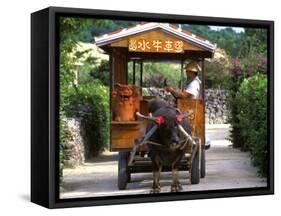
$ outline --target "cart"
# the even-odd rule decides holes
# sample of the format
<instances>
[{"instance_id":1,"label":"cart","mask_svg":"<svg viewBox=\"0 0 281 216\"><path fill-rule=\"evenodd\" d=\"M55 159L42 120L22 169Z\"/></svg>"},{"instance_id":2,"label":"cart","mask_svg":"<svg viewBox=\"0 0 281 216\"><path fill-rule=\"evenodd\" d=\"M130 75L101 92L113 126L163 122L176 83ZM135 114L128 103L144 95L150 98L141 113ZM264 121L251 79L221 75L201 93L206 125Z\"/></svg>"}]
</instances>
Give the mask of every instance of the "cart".
<instances>
[{"instance_id":1,"label":"cart","mask_svg":"<svg viewBox=\"0 0 281 216\"><path fill-rule=\"evenodd\" d=\"M192 127L192 135L185 155L181 163L180 170L185 170L190 172L190 180L192 184L199 184L200 178L204 178L206 173L205 150L205 99L204 95L205 83L205 76L204 65L205 59L212 58L216 46L208 41L182 29L175 25L160 23L142 23L135 26L123 29L119 31L109 33L95 38L97 46L110 55L110 68L111 92L115 92L115 87L117 83L128 85L128 66L131 61L133 86L136 86L137 77L139 77L139 94L129 103L133 106L134 118L123 120L114 118L114 111L116 107L116 97L111 97L111 120L110 124L111 146L111 151L118 151L118 187L120 190L125 189L130 180L133 173L146 172L151 172L151 161L148 154L148 149L144 142L140 145L135 142L136 139L147 136L145 132L147 121L139 116L148 116L148 103L154 97L148 96L142 96L142 88L144 67L144 63L148 61L171 61L178 62L181 66L181 87L183 90L184 82L183 63L189 60L195 60L201 63L202 70L201 75L202 84L201 85L202 95L201 99L192 100L188 99L176 99L176 107L183 113L190 113L189 120ZM164 167L162 171L168 171L169 167Z\"/></svg>"}]
</instances>

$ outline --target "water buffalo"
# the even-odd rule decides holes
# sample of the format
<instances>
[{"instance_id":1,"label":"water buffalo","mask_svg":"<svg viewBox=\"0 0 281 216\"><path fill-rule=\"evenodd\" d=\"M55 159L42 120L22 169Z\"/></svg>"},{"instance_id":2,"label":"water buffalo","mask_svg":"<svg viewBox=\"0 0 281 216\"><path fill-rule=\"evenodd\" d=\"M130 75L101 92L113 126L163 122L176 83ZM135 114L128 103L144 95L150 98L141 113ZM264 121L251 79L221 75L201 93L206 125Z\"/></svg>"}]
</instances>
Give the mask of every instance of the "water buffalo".
<instances>
[{"instance_id":1,"label":"water buffalo","mask_svg":"<svg viewBox=\"0 0 281 216\"><path fill-rule=\"evenodd\" d=\"M171 191L174 192L180 191L182 188L178 178L178 173L180 162L184 155L186 151L187 145L186 140L182 134L179 129L180 124L188 134L191 134L191 129L187 119L185 115L180 113L179 110L166 104L164 101L159 100L155 100L150 103L149 111L153 114L150 118L152 121L148 125L146 129L147 133L157 124L157 129L153 134L148 140L149 152L152 162L153 180L152 193L157 193L161 191L159 180L160 182L160 174L163 166L170 166L172 171L172 180Z\"/></svg>"}]
</instances>

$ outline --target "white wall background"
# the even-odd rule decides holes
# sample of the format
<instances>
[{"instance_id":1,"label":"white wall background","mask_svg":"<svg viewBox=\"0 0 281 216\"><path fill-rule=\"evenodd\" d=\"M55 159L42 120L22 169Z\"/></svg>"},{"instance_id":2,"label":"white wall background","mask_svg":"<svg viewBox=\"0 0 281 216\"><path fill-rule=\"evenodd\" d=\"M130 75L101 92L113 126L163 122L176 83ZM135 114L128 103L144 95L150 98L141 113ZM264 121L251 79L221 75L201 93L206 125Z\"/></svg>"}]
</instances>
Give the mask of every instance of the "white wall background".
<instances>
[{"instance_id":1,"label":"white wall background","mask_svg":"<svg viewBox=\"0 0 281 216\"><path fill-rule=\"evenodd\" d=\"M258 0L254 1L236 0L229 1L209 0L194 1L184 0L159 0L155 1L149 0L130 1L98 0L32 0L24 1L9 0L1 2L0 13L0 26L1 30L0 37L0 60L1 64L0 71L0 139L0 168L0 215L20 215L24 214L33 215L87 215L91 214L98 215L147 215L156 214L171 215L176 213L182 215L225 215L229 216L236 215L265 215L277 212L280 207L280 142L280 124L276 124L275 129L276 133L275 142L276 167L275 169L276 195L270 196L247 197L173 202L115 206L78 208L59 210L47 210L29 202L30 180L30 13L49 6L58 6L132 11L162 13L226 17L256 19L275 20L275 81L276 85L275 92L275 122L279 121L280 113L280 77L280 53L281 23L280 7L277 0Z\"/></svg>"}]
</instances>

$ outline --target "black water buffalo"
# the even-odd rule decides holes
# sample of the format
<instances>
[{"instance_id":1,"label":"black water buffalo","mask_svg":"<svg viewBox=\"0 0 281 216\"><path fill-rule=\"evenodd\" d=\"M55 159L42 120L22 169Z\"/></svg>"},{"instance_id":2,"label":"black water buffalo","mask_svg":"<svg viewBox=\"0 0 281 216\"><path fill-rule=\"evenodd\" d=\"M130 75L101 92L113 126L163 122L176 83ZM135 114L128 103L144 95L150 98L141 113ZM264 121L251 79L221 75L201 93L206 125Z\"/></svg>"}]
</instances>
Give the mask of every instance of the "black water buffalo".
<instances>
[{"instance_id":1,"label":"black water buffalo","mask_svg":"<svg viewBox=\"0 0 281 216\"><path fill-rule=\"evenodd\" d=\"M179 112L179 110L166 104L164 101L159 100L155 100L150 103L149 111L153 114L151 118L154 122L149 123L146 129L148 133L154 125L158 126L156 131L153 134L148 140L152 144L148 144L149 148L149 153L152 161L153 179L153 184L151 192L156 193L160 192L160 174L163 166L170 166L172 170L172 180L171 191L176 192L182 189L178 177L178 173L180 162L184 155L186 151L187 146L184 137L178 127L180 123L187 133L191 135L191 129L187 119L186 119L184 115Z\"/></svg>"}]
</instances>

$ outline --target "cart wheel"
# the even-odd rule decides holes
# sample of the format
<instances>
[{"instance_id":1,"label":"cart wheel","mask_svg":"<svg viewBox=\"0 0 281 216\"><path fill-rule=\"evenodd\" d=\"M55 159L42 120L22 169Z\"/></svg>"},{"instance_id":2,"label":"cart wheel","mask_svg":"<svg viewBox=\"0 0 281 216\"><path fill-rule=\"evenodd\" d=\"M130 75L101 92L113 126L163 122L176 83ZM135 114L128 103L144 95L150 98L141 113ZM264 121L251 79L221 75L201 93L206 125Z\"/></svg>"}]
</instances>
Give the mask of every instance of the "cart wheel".
<instances>
[{"instance_id":1,"label":"cart wheel","mask_svg":"<svg viewBox=\"0 0 281 216\"><path fill-rule=\"evenodd\" d=\"M120 151L118 157L118 186L119 190L123 190L126 189L127 183L128 182L130 181L130 176L129 172L128 163L129 152L125 151Z\"/></svg>"},{"instance_id":2,"label":"cart wheel","mask_svg":"<svg viewBox=\"0 0 281 216\"><path fill-rule=\"evenodd\" d=\"M206 173L206 165L205 154L205 150L203 145L201 153L201 162L200 173L200 177L203 178L205 177Z\"/></svg>"},{"instance_id":3,"label":"cart wheel","mask_svg":"<svg viewBox=\"0 0 281 216\"><path fill-rule=\"evenodd\" d=\"M200 180L200 176L199 161L199 152L197 151L192 162L192 164L190 172L190 178L191 184L198 184Z\"/></svg>"}]
</instances>

